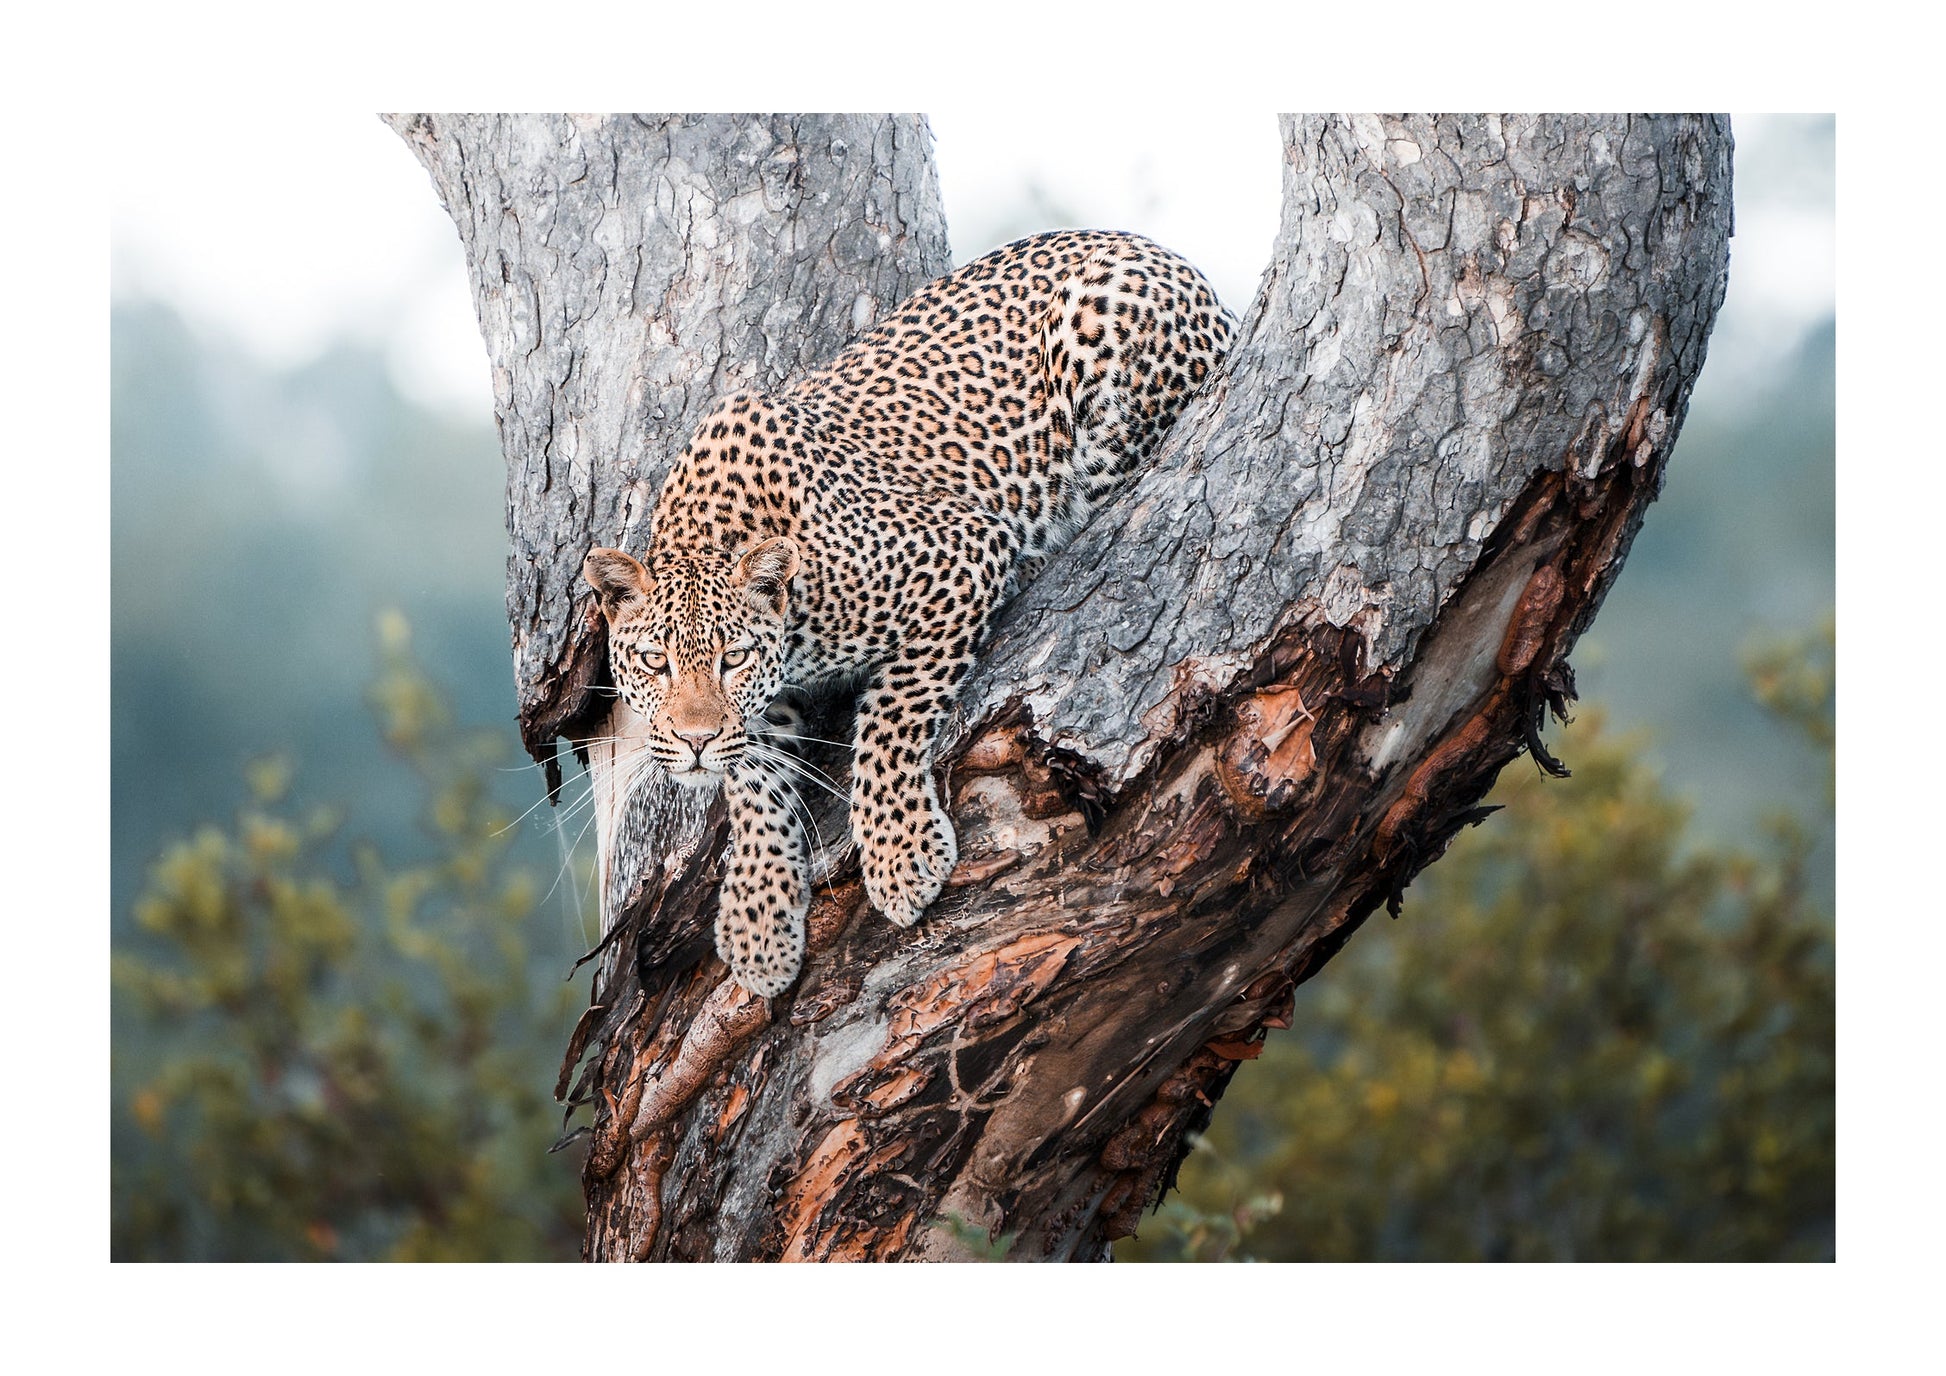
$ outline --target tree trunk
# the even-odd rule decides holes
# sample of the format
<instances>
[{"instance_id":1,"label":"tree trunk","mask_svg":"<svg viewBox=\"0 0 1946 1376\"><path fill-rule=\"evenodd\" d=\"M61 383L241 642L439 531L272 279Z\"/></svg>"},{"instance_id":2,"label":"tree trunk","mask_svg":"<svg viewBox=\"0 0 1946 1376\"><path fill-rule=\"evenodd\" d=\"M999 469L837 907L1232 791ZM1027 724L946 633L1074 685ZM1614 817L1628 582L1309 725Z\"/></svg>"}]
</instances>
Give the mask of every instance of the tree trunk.
<instances>
[{"instance_id":1,"label":"tree trunk","mask_svg":"<svg viewBox=\"0 0 1946 1376\"><path fill-rule=\"evenodd\" d=\"M1726 281L1731 138L1719 118L1491 117L1286 119L1285 212L1272 263L1227 363L1148 469L1007 611L966 688L939 755L963 856L947 893L914 932L898 932L864 902L838 801L823 807L806 973L791 993L766 1002L738 989L709 952L722 808L686 813L654 791L604 815L606 955L561 1081L592 1107L587 1254L596 1259L1097 1259L1156 1200L1238 1064L1291 1015L1292 992L1471 821L1499 769L1526 747L1548 768L1538 718L1573 695L1566 655L1600 603L1660 482ZM640 549L656 482L710 394L813 363L947 261L923 126L901 119L484 120L394 119L432 171L465 241L490 353L510 474L510 616L529 748L605 735L601 623L574 583L582 551L596 542ZM816 735L842 740L848 706L831 703ZM816 762L843 785L838 751Z\"/></svg>"}]
</instances>

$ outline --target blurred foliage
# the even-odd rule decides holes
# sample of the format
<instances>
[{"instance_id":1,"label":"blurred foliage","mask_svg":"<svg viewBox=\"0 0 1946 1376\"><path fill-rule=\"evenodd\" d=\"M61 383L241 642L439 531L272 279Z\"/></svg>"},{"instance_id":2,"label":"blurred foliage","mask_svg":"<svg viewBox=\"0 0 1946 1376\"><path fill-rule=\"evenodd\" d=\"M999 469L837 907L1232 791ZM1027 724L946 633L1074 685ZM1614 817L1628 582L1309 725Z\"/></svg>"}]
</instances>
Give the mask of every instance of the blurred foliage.
<instances>
[{"instance_id":1,"label":"blurred foliage","mask_svg":"<svg viewBox=\"0 0 1946 1376\"><path fill-rule=\"evenodd\" d=\"M250 799L227 828L206 824L162 854L134 911L141 936L120 943L114 959L113 1254L116 1259L569 1259L578 1255L581 1201L574 1154L548 1155L561 1123L547 1090L580 999L555 968L537 969L528 942L540 888L533 873L508 862L510 816L489 797L491 770L504 751L501 733L458 731L442 698L413 659L406 621L395 612L380 619L382 670L370 696L383 741L408 765L423 790L423 862L396 864L380 846L347 838L335 813L290 805L291 765L283 758L260 759L246 771Z\"/></svg>"},{"instance_id":2,"label":"blurred foliage","mask_svg":"<svg viewBox=\"0 0 1946 1376\"><path fill-rule=\"evenodd\" d=\"M1827 615L1811 633L1760 642L1744 653L1744 665L1759 703L1776 718L1811 741L1826 764L1827 802L1835 800L1835 774L1828 768L1835 749L1835 617Z\"/></svg>"},{"instance_id":3,"label":"blurred foliage","mask_svg":"<svg viewBox=\"0 0 1946 1376\"><path fill-rule=\"evenodd\" d=\"M1587 700L1607 704L1617 729L1645 732L1641 748L1692 805L1688 835L1751 848L1763 842L1762 817L1774 799L1816 789L1816 758L1808 751L1778 748L1777 724L1754 698L1735 648L1755 637L1772 639L1811 625L1835 600L1835 321L1827 320L1755 377L1731 355L1728 338L1716 337L1665 475L1666 485L1629 549L1626 566L1576 650L1577 676ZM1834 879L1828 850L1814 857L1808 878L1828 902Z\"/></svg>"},{"instance_id":4,"label":"blurred foliage","mask_svg":"<svg viewBox=\"0 0 1946 1376\"><path fill-rule=\"evenodd\" d=\"M1463 837L1413 885L1397 926L1376 917L1298 998L1296 1027L1238 1073L1172 1197L1118 1255L1126 1259L1401 1260L1701 1260L1830 1259L1834 1245L1834 946L1831 920L1805 879L1814 831L1830 836L1829 788L1802 813L1778 815L1758 851L1686 848L1686 811L1641 762L1640 742L1608 736L1589 712L1563 749L1575 775L1559 782L1516 767L1505 772L1491 799L1506 809ZM1756 694L1815 747L1828 782L1832 766L1831 627L1749 656Z\"/></svg>"},{"instance_id":5,"label":"blurred foliage","mask_svg":"<svg viewBox=\"0 0 1946 1376\"><path fill-rule=\"evenodd\" d=\"M1198 1157L1194 1174L1209 1185L1195 1197L1183 1192L1170 1193L1161 1206L1162 1230L1166 1230L1165 1252L1157 1252L1139 1237L1117 1249L1117 1256L1125 1260L1260 1261L1245 1244L1257 1226L1283 1212L1284 1202L1281 1190L1262 1188L1204 1134L1191 1134L1187 1142L1193 1157Z\"/></svg>"},{"instance_id":6,"label":"blurred foliage","mask_svg":"<svg viewBox=\"0 0 1946 1376\"><path fill-rule=\"evenodd\" d=\"M276 370L155 302L119 301L112 322L111 733L114 839L111 883L117 940L127 933L136 896L159 849L204 819L229 815L245 761L278 752L302 762L296 793L346 805L348 823L371 834L410 835L419 798L372 729L360 696L378 670L369 651L371 623L387 607L410 616L420 656L438 668L458 720L508 722L516 711L502 594L506 563L503 472L490 422L462 423L425 412L397 394L377 353L348 343L295 370ZM527 834L515 846L535 868L553 859L546 837Z\"/></svg>"},{"instance_id":7,"label":"blurred foliage","mask_svg":"<svg viewBox=\"0 0 1946 1376\"><path fill-rule=\"evenodd\" d=\"M942 1232L960 1245L963 1260L978 1262L1004 1262L1008 1259L1018 1239L1018 1231L1008 1231L995 1236L989 1235L988 1230L957 1213L948 1211L932 1221L931 1227Z\"/></svg>"}]
</instances>

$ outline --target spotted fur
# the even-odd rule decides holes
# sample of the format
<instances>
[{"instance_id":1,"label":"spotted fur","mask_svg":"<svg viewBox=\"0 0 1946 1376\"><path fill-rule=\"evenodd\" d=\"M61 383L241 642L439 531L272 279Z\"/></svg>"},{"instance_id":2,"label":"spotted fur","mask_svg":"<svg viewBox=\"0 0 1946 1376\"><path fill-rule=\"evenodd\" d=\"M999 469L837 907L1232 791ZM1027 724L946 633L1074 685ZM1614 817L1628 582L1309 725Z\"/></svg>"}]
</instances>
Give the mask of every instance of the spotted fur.
<instances>
[{"instance_id":1,"label":"spotted fur","mask_svg":"<svg viewBox=\"0 0 1946 1376\"><path fill-rule=\"evenodd\" d=\"M764 996L783 992L801 965L808 891L806 836L764 728L764 713L782 687L842 679L859 684L850 814L870 901L894 923L910 926L937 896L957 862L955 831L940 804L931 766L935 740L993 614L1141 463L1206 378L1228 344L1232 326L1204 278L1181 258L1136 235L1063 231L1017 240L928 285L824 367L774 395L745 391L726 396L703 418L660 491L646 566L618 550L594 549L584 568L608 619L611 673L623 697L646 722L653 757L679 781L727 788L734 835L716 931L718 951L742 985Z\"/></svg>"}]
</instances>

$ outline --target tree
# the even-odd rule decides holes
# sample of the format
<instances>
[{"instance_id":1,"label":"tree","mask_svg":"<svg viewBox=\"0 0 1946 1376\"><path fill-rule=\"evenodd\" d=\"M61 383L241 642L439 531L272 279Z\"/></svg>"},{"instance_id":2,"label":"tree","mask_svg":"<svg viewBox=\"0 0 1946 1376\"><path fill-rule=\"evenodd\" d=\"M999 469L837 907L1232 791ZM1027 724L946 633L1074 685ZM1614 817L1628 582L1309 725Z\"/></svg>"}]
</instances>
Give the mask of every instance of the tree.
<instances>
[{"instance_id":1,"label":"tree","mask_svg":"<svg viewBox=\"0 0 1946 1376\"><path fill-rule=\"evenodd\" d=\"M1272 263L1227 364L1145 473L1007 611L967 686L939 754L963 854L950 891L914 934L872 918L843 846L843 807L823 804L806 974L787 996L760 1001L730 983L707 949L723 815L680 808L654 785L618 798L605 740L630 726L604 693L602 623L575 576L589 545L641 546L656 485L702 406L731 385L769 385L823 358L948 261L923 123L886 117L543 118L395 116L459 227L490 357L509 476L509 602L524 740L552 768L560 735L589 763L599 804L606 932L593 999L569 1046L562 1090L594 1111L585 1176L589 1258L956 1258L1096 1259L1159 1196L1238 1065L1290 1014L1293 993L1467 824L1499 769L1525 748L1554 772L1537 727L1573 695L1566 654L1599 605L1660 482L1727 278L1730 141L1725 121L1698 117L1287 118L1284 216ZM846 704L832 703L817 735L843 740Z\"/></svg>"}]
</instances>

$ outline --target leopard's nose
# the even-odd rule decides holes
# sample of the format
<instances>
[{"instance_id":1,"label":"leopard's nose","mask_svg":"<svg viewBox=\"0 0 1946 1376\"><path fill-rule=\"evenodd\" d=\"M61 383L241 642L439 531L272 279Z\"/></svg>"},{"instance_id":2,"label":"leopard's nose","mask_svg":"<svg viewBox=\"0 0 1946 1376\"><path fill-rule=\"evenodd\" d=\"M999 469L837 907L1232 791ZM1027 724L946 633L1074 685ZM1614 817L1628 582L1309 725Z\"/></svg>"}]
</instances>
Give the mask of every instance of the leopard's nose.
<instances>
[{"instance_id":1,"label":"leopard's nose","mask_svg":"<svg viewBox=\"0 0 1946 1376\"><path fill-rule=\"evenodd\" d=\"M684 741L688 742L699 756L704 748L713 740L722 734L721 726L687 729L678 729L673 733Z\"/></svg>"}]
</instances>

